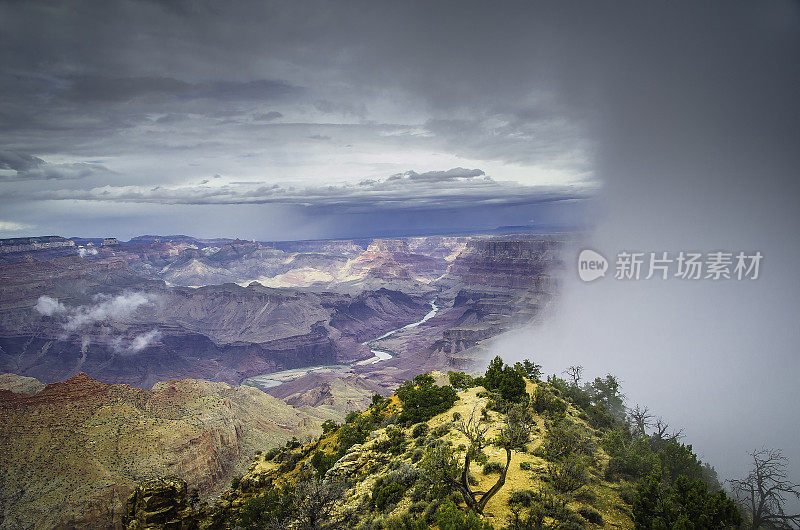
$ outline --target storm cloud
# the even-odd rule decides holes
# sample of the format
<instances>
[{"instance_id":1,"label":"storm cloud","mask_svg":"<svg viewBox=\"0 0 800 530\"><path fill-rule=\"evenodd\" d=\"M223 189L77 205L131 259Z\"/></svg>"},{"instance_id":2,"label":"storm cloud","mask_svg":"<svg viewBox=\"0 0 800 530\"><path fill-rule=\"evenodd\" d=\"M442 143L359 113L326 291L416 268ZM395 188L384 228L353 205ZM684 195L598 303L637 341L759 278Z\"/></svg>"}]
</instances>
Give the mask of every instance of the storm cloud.
<instances>
[{"instance_id":1,"label":"storm cloud","mask_svg":"<svg viewBox=\"0 0 800 530\"><path fill-rule=\"evenodd\" d=\"M597 190L588 186L527 186L512 182L498 182L486 176L482 170L455 168L450 170L421 173L409 171L382 179L366 179L354 185L286 187L274 184L267 187L257 182L235 182L225 185L217 185L206 179L195 185L174 187L106 186L89 189L56 189L25 194L12 192L12 196L22 199L53 200L67 200L194 205L279 204L327 209L341 213L378 211L476 207L486 203L497 205L528 204L589 199Z\"/></svg>"},{"instance_id":2,"label":"storm cloud","mask_svg":"<svg viewBox=\"0 0 800 530\"><path fill-rule=\"evenodd\" d=\"M519 202L530 202L533 188L598 187L591 170L592 144L586 110L567 105L555 86L517 50L504 61L494 59L507 46L493 38L483 38L481 45L462 31L467 22L483 15L413 3L364 9L359 3L287 5L247 2L220 9L210 3L187 4L181 10L160 2L81 2L68 7L48 2L0 5L0 45L5 51L0 86L6 98L0 118L0 147L15 156L0 178L0 194L6 201L25 202L12 221L47 228L45 205L60 201L82 216L85 212L73 201L146 201L168 212L169 204L294 204L301 208L323 201L321 188L332 185L344 199L344 212L364 212L366 201L353 208L353 189L363 180L386 181L387 175L410 173L402 178L419 180L414 195L453 196L453 207L478 206L492 200L508 205L512 193L520 193ZM440 189L454 167L478 167L499 184ZM377 212L400 207L404 194L384 188L370 191ZM220 189L202 190L192 184L222 174L214 183ZM277 183L287 200L268 190ZM243 181L258 183L251 190L234 183ZM308 200L303 200L298 190L309 190ZM447 43L461 42L458 53ZM292 235L263 233L262 238ZM495 70L507 62L506 72Z\"/></svg>"}]
</instances>

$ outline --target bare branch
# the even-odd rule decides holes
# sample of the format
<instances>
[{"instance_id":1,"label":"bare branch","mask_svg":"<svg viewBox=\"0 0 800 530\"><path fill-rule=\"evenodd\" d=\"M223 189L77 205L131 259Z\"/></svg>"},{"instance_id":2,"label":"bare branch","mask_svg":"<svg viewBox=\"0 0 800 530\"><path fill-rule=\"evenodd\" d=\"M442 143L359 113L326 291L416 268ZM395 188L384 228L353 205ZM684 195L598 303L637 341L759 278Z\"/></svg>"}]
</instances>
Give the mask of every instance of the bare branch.
<instances>
[{"instance_id":1,"label":"bare branch","mask_svg":"<svg viewBox=\"0 0 800 530\"><path fill-rule=\"evenodd\" d=\"M571 379L574 386L578 386L582 378L584 367L580 365L574 365L568 367L563 373L567 375Z\"/></svg>"},{"instance_id":2,"label":"bare branch","mask_svg":"<svg viewBox=\"0 0 800 530\"><path fill-rule=\"evenodd\" d=\"M788 461L779 449L769 449L763 448L749 453L753 460L753 467L747 477L743 479L730 481L733 493L741 503L745 505L752 516L753 528L765 527L786 528L800 528L800 514L786 514L783 506L790 497L800 500L800 484L796 484L788 480L788 474L786 468Z\"/></svg>"},{"instance_id":3,"label":"bare branch","mask_svg":"<svg viewBox=\"0 0 800 530\"><path fill-rule=\"evenodd\" d=\"M654 429L653 435L659 439L667 441L676 441L684 437L684 430L682 429L670 431L670 426L663 418L659 417L653 425Z\"/></svg>"},{"instance_id":4,"label":"bare branch","mask_svg":"<svg viewBox=\"0 0 800 530\"><path fill-rule=\"evenodd\" d=\"M637 404L634 409L630 411L629 415L634 426L634 434L646 436L647 428L651 426L653 417L650 413L648 407L641 407Z\"/></svg>"}]
</instances>

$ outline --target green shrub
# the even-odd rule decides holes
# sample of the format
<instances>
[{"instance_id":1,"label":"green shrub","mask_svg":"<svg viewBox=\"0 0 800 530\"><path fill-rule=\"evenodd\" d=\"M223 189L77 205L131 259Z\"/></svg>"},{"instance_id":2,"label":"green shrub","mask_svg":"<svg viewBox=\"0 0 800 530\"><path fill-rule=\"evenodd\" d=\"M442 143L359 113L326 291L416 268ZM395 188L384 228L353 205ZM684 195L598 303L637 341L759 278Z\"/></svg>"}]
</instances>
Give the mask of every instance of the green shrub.
<instances>
[{"instance_id":1,"label":"green shrub","mask_svg":"<svg viewBox=\"0 0 800 530\"><path fill-rule=\"evenodd\" d=\"M446 423L438 426L431 431L431 435L435 438L440 438L448 434L451 429L451 425Z\"/></svg>"},{"instance_id":2,"label":"green shrub","mask_svg":"<svg viewBox=\"0 0 800 530\"><path fill-rule=\"evenodd\" d=\"M311 459L311 464L317 473L324 476L325 474L333 465L337 461L339 457L337 454L327 454L322 451L315 451Z\"/></svg>"},{"instance_id":3,"label":"green shrub","mask_svg":"<svg viewBox=\"0 0 800 530\"><path fill-rule=\"evenodd\" d=\"M619 491L620 497L627 505L632 505L635 499L637 489L635 484L625 482L627 483L622 484Z\"/></svg>"},{"instance_id":4,"label":"green shrub","mask_svg":"<svg viewBox=\"0 0 800 530\"><path fill-rule=\"evenodd\" d=\"M475 379L471 376L463 372L448 371L448 374L450 385L454 388L458 390L465 390L471 387L476 386Z\"/></svg>"},{"instance_id":5,"label":"green shrub","mask_svg":"<svg viewBox=\"0 0 800 530\"><path fill-rule=\"evenodd\" d=\"M427 435L430 429L427 423L420 423L415 425L412 431L412 437L417 438L422 437Z\"/></svg>"},{"instance_id":6,"label":"green shrub","mask_svg":"<svg viewBox=\"0 0 800 530\"><path fill-rule=\"evenodd\" d=\"M602 515L598 511L593 508L586 506L581 506L577 511L578 514L589 522L596 525L602 526L604 522Z\"/></svg>"},{"instance_id":7,"label":"green shrub","mask_svg":"<svg viewBox=\"0 0 800 530\"><path fill-rule=\"evenodd\" d=\"M458 398L455 390L450 386L437 386L431 375L423 374L414 378L414 380L403 383L398 390L397 394L404 407L398 420L405 425L426 421L435 416L450 409Z\"/></svg>"},{"instance_id":8,"label":"green shrub","mask_svg":"<svg viewBox=\"0 0 800 530\"><path fill-rule=\"evenodd\" d=\"M593 490L586 488L582 488L574 495L574 499L577 501L592 505L597 502L597 494Z\"/></svg>"},{"instance_id":9,"label":"green shrub","mask_svg":"<svg viewBox=\"0 0 800 530\"><path fill-rule=\"evenodd\" d=\"M526 377L532 380L538 380L542 374L541 369L541 365L535 363L528 359L526 359L521 362L516 363L514 368L521 373Z\"/></svg>"},{"instance_id":10,"label":"green shrub","mask_svg":"<svg viewBox=\"0 0 800 530\"><path fill-rule=\"evenodd\" d=\"M525 471L529 471L532 470L532 463L529 461L524 461L520 463L520 468Z\"/></svg>"},{"instance_id":11,"label":"green shrub","mask_svg":"<svg viewBox=\"0 0 800 530\"><path fill-rule=\"evenodd\" d=\"M553 487L558 491L564 493L572 493L576 491L588 482L587 466L582 456L573 453L566 458L558 462L549 464L548 471Z\"/></svg>"},{"instance_id":12,"label":"green shrub","mask_svg":"<svg viewBox=\"0 0 800 530\"><path fill-rule=\"evenodd\" d=\"M501 358L497 355L490 363L484 376L483 385L487 390L495 390L499 392L503 400L514 403L522 401L528 398L525 380L521 373L505 364Z\"/></svg>"},{"instance_id":13,"label":"green shrub","mask_svg":"<svg viewBox=\"0 0 800 530\"><path fill-rule=\"evenodd\" d=\"M734 501L726 496L724 489L712 494L700 478L692 480L680 475L672 486L663 483L661 472L656 472L638 485L633 504L633 518L637 528L720 528L741 525L742 518ZM690 521L694 526L687 526Z\"/></svg>"},{"instance_id":14,"label":"green shrub","mask_svg":"<svg viewBox=\"0 0 800 530\"><path fill-rule=\"evenodd\" d=\"M534 389L531 399L531 404L535 412L542 414L547 414L554 419L559 419L565 416L567 408L567 404L561 399L557 397L549 390L541 384Z\"/></svg>"},{"instance_id":15,"label":"green shrub","mask_svg":"<svg viewBox=\"0 0 800 530\"><path fill-rule=\"evenodd\" d=\"M406 444L406 437L404 432L400 429L389 427L386 432L387 436L387 440L375 445L377 449L382 452L386 452L397 455L401 454L405 452Z\"/></svg>"},{"instance_id":16,"label":"green shrub","mask_svg":"<svg viewBox=\"0 0 800 530\"><path fill-rule=\"evenodd\" d=\"M510 497L508 503L512 516L507 530L526 530L536 528L582 528L584 524L583 519L569 509L567 505L568 499L548 486L544 486L537 491L530 490L516 491ZM553 523L549 526L545 526L545 517L551 518Z\"/></svg>"},{"instance_id":17,"label":"green shrub","mask_svg":"<svg viewBox=\"0 0 800 530\"><path fill-rule=\"evenodd\" d=\"M242 477L240 476L234 476L231 480L231 488L235 490L236 489L238 488L241 482Z\"/></svg>"},{"instance_id":18,"label":"green shrub","mask_svg":"<svg viewBox=\"0 0 800 530\"><path fill-rule=\"evenodd\" d=\"M386 530L428 530L430 527L423 518L417 517L408 512L391 518L386 521L385 526Z\"/></svg>"},{"instance_id":19,"label":"green shrub","mask_svg":"<svg viewBox=\"0 0 800 530\"><path fill-rule=\"evenodd\" d=\"M657 454L652 450L649 440L643 437L633 437L622 429L615 429L606 433L603 438L602 444L610 458L605 474L607 478L612 479L622 477L636 480L648 476L660 468L660 461Z\"/></svg>"},{"instance_id":20,"label":"green shrub","mask_svg":"<svg viewBox=\"0 0 800 530\"><path fill-rule=\"evenodd\" d=\"M339 428L339 424L332 420L326 420L326 421L322 423L323 436L329 433L334 431Z\"/></svg>"},{"instance_id":21,"label":"green shrub","mask_svg":"<svg viewBox=\"0 0 800 530\"><path fill-rule=\"evenodd\" d=\"M359 410L353 410L348 413L345 418L345 423L354 423L361 415L361 411Z\"/></svg>"},{"instance_id":22,"label":"green shrub","mask_svg":"<svg viewBox=\"0 0 800 530\"><path fill-rule=\"evenodd\" d=\"M285 458L279 469L279 473L288 473L294 469L301 458L301 455L294 453L290 453L285 456Z\"/></svg>"},{"instance_id":23,"label":"green shrub","mask_svg":"<svg viewBox=\"0 0 800 530\"><path fill-rule=\"evenodd\" d=\"M539 454L546 459L551 461L563 458L575 453L593 458L596 448L592 435L582 425L562 419L563 420L547 423L547 433L543 443L539 450Z\"/></svg>"},{"instance_id":24,"label":"green shrub","mask_svg":"<svg viewBox=\"0 0 800 530\"><path fill-rule=\"evenodd\" d=\"M448 498L440 505L436 518L436 522L440 530L491 530L494 528L487 522L483 521L481 517L473 512L460 509L452 500Z\"/></svg>"},{"instance_id":25,"label":"green shrub","mask_svg":"<svg viewBox=\"0 0 800 530\"><path fill-rule=\"evenodd\" d=\"M423 518L426 522L431 523L435 523L438 510L441 504L441 500L434 498L428 506L423 513Z\"/></svg>"},{"instance_id":26,"label":"green shrub","mask_svg":"<svg viewBox=\"0 0 800 530\"><path fill-rule=\"evenodd\" d=\"M348 449L354 445L363 443L367 438L370 431L367 424L361 422L357 423L348 423L341 427L339 434L339 454L343 455Z\"/></svg>"},{"instance_id":27,"label":"green shrub","mask_svg":"<svg viewBox=\"0 0 800 530\"><path fill-rule=\"evenodd\" d=\"M396 460L392 463L396 465L397 469L386 475L378 477L373 485L372 492L372 504L377 508L382 510L390 505L399 501L407 490L416 484L419 479L419 471L414 467L404 463L400 460Z\"/></svg>"},{"instance_id":28,"label":"green shrub","mask_svg":"<svg viewBox=\"0 0 800 530\"><path fill-rule=\"evenodd\" d=\"M265 493L247 500L243 504L239 512L238 525L245 528L263 528L267 524L271 524L287 522L291 514L293 488L287 487L270 489Z\"/></svg>"},{"instance_id":29,"label":"green shrub","mask_svg":"<svg viewBox=\"0 0 800 530\"><path fill-rule=\"evenodd\" d=\"M384 485L382 483L376 482L375 486L380 486L373 488L373 495L372 497L373 503L378 510L383 510L390 504L394 504L400 500L407 489L401 484L397 482L392 482L388 484Z\"/></svg>"},{"instance_id":30,"label":"green shrub","mask_svg":"<svg viewBox=\"0 0 800 530\"><path fill-rule=\"evenodd\" d=\"M501 473L505 467L501 463L497 462L490 462L492 461L486 463L483 467L483 474L486 475L494 473Z\"/></svg>"},{"instance_id":31,"label":"green shrub","mask_svg":"<svg viewBox=\"0 0 800 530\"><path fill-rule=\"evenodd\" d=\"M427 502L421 500L414 502L408 507L409 513L417 513L423 513L428 506Z\"/></svg>"}]
</instances>

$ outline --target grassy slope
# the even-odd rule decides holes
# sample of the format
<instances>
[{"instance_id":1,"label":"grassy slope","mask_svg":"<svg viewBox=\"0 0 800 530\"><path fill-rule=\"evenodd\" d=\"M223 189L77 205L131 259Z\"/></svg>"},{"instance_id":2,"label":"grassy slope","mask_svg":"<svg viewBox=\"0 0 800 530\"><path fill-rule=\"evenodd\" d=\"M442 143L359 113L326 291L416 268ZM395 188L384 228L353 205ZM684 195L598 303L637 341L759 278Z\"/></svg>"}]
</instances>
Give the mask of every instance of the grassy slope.
<instances>
[{"instance_id":1,"label":"grassy slope","mask_svg":"<svg viewBox=\"0 0 800 530\"><path fill-rule=\"evenodd\" d=\"M506 525L511 515L507 502L513 491L529 489L537 490L543 483L547 473L547 461L533 453L542 443L546 434L545 418L537 414L532 440L527 447L527 452L514 451L505 485L489 502L486 508L487 519L498 529ZM367 442L351 449L345 458L351 458L357 463L354 475L358 481L346 493L337 511L357 508L364 496L370 494L376 479L390 471L392 461L402 460L411 465L410 453L414 450L411 427L404 429L411 449L403 455L396 456L382 453L375 448L376 444L386 439L384 427L372 432ZM572 422L582 424L593 435L598 446L596 455L597 465L590 468L590 481L586 488L591 490L596 498L590 505L602 515L606 527L633 528L629 506L620 498L619 491L621 484L607 481L603 477L603 470L609 458L599 446L600 436L578 416L578 411L570 405L566 414ZM305 455L291 472L279 473L280 464L257 459L244 478L253 483L265 483L267 479L279 482L286 480L292 481L316 450L332 453L337 449L339 431L335 431L313 443L296 450ZM433 418L427 422L431 430L451 421L455 412L467 417L476 405L478 410L486 406L488 398L477 396L483 389L478 387L459 392L459 401L448 411ZM483 475L481 466L473 463L470 473L480 481L474 490L486 491L497 481L498 474ZM257 495L263 490L257 487L246 492L241 491L229 492L227 498L236 506L247 498ZM409 490L386 517L401 515L412 504ZM490 411L491 426L487 439L496 436L503 422L503 414ZM462 434L452 428L442 438L457 448L466 441ZM486 450L490 460L505 465L505 450L490 445ZM401 410L401 404L396 396L392 396L385 415ZM531 470L520 469L521 462L531 462ZM577 510L583 503L573 500L569 506ZM532 393L536 383L527 381L527 390ZM440 373L437 382L443 382Z\"/></svg>"}]
</instances>

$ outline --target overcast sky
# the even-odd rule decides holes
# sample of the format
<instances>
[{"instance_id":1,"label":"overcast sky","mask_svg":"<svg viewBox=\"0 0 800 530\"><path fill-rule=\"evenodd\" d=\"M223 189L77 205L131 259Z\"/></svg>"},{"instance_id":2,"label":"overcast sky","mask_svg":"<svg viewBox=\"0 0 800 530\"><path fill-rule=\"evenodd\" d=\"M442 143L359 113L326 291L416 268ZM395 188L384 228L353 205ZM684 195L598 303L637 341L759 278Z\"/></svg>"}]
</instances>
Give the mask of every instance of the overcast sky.
<instances>
[{"instance_id":1,"label":"overcast sky","mask_svg":"<svg viewBox=\"0 0 800 530\"><path fill-rule=\"evenodd\" d=\"M620 163L656 162L663 171L719 160L722 152L695 160L698 146L751 150L752 179L778 179L764 172L764 157L785 157L796 151L797 3L786 3L617 3L505 2L501 9L487 2L179 2L168 1L6 2L0 3L0 235L44 234L129 236L149 232L272 239L365 235L366 226L395 231L424 217L432 230L487 228L501 224L585 222L592 209L584 206L600 187L625 183L628 177L659 180L630 166L630 175L619 175ZM683 137L684 145L662 147L647 142L656 130ZM730 135L729 125L747 127Z\"/></svg>"},{"instance_id":2,"label":"overcast sky","mask_svg":"<svg viewBox=\"0 0 800 530\"><path fill-rule=\"evenodd\" d=\"M487 228L494 225L562 222L557 202L573 213L583 215L574 205L592 195L598 186L593 167L595 142L589 130L590 108L567 100L557 78L559 48L567 41L557 33L561 13L511 5L499 13L487 5L359 2L206 3L202 2L0 2L0 29L2 107L0 116L0 193L3 199L0 229L6 235L49 233L129 236L148 231L268 238L327 237L365 230L365 216L382 227L400 229L416 216L445 209L454 214L427 219L433 230Z\"/></svg>"}]
</instances>

